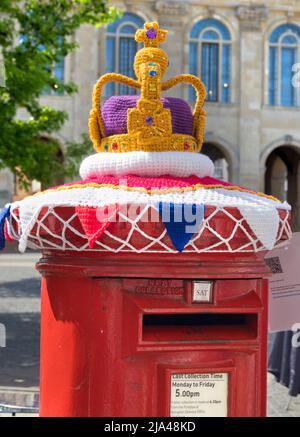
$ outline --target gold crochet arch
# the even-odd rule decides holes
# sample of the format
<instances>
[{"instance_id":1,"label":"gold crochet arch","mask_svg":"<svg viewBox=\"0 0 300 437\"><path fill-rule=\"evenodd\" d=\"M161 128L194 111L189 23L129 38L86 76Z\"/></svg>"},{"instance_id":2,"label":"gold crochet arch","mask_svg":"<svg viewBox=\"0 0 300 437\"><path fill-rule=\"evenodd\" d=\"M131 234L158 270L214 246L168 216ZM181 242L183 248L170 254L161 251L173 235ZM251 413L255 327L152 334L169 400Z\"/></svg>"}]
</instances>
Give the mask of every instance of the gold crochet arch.
<instances>
[{"instance_id":1,"label":"gold crochet arch","mask_svg":"<svg viewBox=\"0 0 300 437\"><path fill-rule=\"evenodd\" d=\"M134 69L137 79L133 79L117 73L108 73L102 76L94 86L92 102L92 109L89 116L89 130L91 139L97 152L112 152L147 151L151 152L164 151L200 152L203 143L205 120L206 115L203 107L206 95L206 91L202 82L198 77L188 74L178 75L164 82L161 81L168 67L168 55L157 46L166 40L167 31L160 29L156 22L150 22L144 24L144 29L139 29L136 33L136 41L144 43L145 47L137 52L134 61ZM101 98L103 87L110 82L116 82L141 90L141 95L137 102L137 107L128 109L127 114L127 134L120 134L106 137L101 110ZM193 116L193 130L192 135L176 134L172 133L171 113L169 109L164 108L160 98L162 92L182 83L193 85L197 95Z\"/></svg>"}]
</instances>

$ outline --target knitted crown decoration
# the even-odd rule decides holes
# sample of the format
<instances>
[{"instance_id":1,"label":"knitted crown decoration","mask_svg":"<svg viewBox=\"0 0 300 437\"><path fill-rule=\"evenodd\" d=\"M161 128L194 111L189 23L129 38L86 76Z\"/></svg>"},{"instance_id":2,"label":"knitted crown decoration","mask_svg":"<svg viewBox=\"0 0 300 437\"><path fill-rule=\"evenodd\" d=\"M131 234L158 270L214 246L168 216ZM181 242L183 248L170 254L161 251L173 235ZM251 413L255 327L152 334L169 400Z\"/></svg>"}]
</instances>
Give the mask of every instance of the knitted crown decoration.
<instances>
[{"instance_id":1,"label":"knitted crown decoration","mask_svg":"<svg viewBox=\"0 0 300 437\"><path fill-rule=\"evenodd\" d=\"M150 22L144 24L144 29L137 30L135 37L137 42L144 43L144 47L137 52L134 61L134 69L137 80L115 73L109 73L102 76L95 85L93 93L93 104L89 119L89 126L90 136L97 152L124 152L137 151L156 152L165 151L200 152L203 141L205 118L205 111L202 109L206 95L205 88L201 80L193 75L181 74L162 83L162 78L168 68L168 55L157 46L166 40L167 31L160 29L158 23ZM197 95L193 117L190 111L188 104L180 99L170 98L161 98L161 92L181 83L191 84L195 89ZM110 82L117 82L140 90L140 97L134 96L119 96L108 99L101 111L101 96L104 85ZM111 126L112 115L117 119L117 126ZM186 120L190 120L190 129L186 127ZM122 122L122 115L125 111L126 120ZM183 117L184 123L179 121Z\"/></svg>"},{"instance_id":2,"label":"knitted crown decoration","mask_svg":"<svg viewBox=\"0 0 300 437\"><path fill-rule=\"evenodd\" d=\"M202 107L205 99L205 89L200 79L191 75L180 75L163 82L162 78L168 68L168 55L157 46L165 41L167 32L159 28L158 23L150 22L136 32L136 41L145 45L136 54L134 61L136 80L112 72L101 77L94 87L92 108L89 119L90 136L97 152L84 158L80 166L81 180L46 190L6 206L0 213L0 251L4 246L4 239L19 239L19 250L23 251L28 247L45 250L97 251L117 253L171 253L183 251L187 253L210 253L257 252L273 248L277 243L291 238L290 207L286 202L282 203L273 197L214 178L214 164L208 156L199 152L202 146L205 117ZM179 83L186 83L194 86L197 96L194 113L187 102L179 98L161 96L161 92ZM116 95L106 99L101 108L101 94L104 85L112 81L141 90L139 95Z\"/></svg>"}]
</instances>

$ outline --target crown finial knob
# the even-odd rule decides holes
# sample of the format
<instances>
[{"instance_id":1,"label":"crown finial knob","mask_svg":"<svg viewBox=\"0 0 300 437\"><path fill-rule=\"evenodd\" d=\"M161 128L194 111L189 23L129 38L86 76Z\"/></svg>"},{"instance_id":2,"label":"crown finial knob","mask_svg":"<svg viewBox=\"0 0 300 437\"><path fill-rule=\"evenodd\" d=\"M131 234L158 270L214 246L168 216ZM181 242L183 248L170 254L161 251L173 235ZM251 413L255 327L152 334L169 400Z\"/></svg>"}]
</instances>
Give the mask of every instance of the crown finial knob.
<instances>
[{"instance_id":1,"label":"crown finial knob","mask_svg":"<svg viewBox=\"0 0 300 437\"><path fill-rule=\"evenodd\" d=\"M145 48L146 47L158 47L161 43L165 42L167 34L167 31L159 28L159 26L157 22L146 22L144 25L144 29L138 29L135 36L136 41L144 43Z\"/></svg>"}]
</instances>

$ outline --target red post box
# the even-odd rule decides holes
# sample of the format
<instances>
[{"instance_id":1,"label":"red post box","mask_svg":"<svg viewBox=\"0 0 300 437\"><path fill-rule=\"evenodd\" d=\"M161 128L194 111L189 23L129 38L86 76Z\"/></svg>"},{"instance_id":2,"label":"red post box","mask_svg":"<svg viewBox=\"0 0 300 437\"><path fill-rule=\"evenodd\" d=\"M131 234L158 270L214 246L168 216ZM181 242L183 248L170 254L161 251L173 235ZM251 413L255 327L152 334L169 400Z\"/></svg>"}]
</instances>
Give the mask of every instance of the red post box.
<instances>
[{"instance_id":1,"label":"red post box","mask_svg":"<svg viewBox=\"0 0 300 437\"><path fill-rule=\"evenodd\" d=\"M289 205L269 196L213 178L214 167L209 158L199 153L203 141L205 88L200 79L190 75L180 75L163 83L162 79L168 64L167 54L157 46L166 39L166 32L155 23L146 23L144 29L137 31L136 40L146 45L136 53L134 65L137 80L110 73L100 78L94 88L93 105L89 120L90 134L97 153L85 159L80 167L81 181L45 191L8 207L0 217L0 225L6 221L8 235L18 240L22 251L28 246L43 251L37 267L42 274L40 415L48 416L264 416L266 404L267 297L267 271L263 258L265 251L291 237ZM194 85L197 97L193 115L188 104L180 99L160 98L160 91L182 82ZM108 99L100 109L102 87L112 80L141 90L141 96L120 96Z\"/></svg>"},{"instance_id":2,"label":"red post box","mask_svg":"<svg viewBox=\"0 0 300 437\"><path fill-rule=\"evenodd\" d=\"M80 255L45 252L37 268L42 273L41 382L40 415L46 416L264 416L266 409L267 309L267 271L261 256L192 255L167 256L147 255L139 256L84 253Z\"/></svg>"}]
</instances>

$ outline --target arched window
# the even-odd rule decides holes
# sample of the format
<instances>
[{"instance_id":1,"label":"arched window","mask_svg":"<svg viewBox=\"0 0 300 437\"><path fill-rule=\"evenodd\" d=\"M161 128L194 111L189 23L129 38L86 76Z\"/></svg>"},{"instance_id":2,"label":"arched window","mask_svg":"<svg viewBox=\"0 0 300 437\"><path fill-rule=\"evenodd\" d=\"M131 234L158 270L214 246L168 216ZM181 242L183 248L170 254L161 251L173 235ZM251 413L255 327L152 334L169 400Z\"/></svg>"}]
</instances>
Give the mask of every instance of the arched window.
<instances>
[{"instance_id":1,"label":"arched window","mask_svg":"<svg viewBox=\"0 0 300 437\"><path fill-rule=\"evenodd\" d=\"M62 58L57 62L53 64L55 65L49 66L49 70L51 70L54 77L57 81L57 82L62 83L64 82L65 74L65 60L66 59ZM58 96L63 95L63 92L59 91L58 92L55 88L59 88L58 87L56 83L54 89L50 88L51 87L46 87L42 93L42 95L46 96L49 95L53 95Z\"/></svg>"},{"instance_id":2,"label":"arched window","mask_svg":"<svg viewBox=\"0 0 300 437\"><path fill-rule=\"evenodd\" d=\"M287 144L283 144L272 151L266 160L265 169L266 167L265 178L265 193L275 196L282 201L286 200L291 205L294 212L292 215L292 227L293 231L300 231L299 200L300 172L300 151L298 147Z\"/></svg>"},{"instance_id":3,"label":"arched window","mask_svg":"<svg viewBox=\"0 0 300 437\"><path fill-rule=\"evenodd\" d=\"M65 60L66 59L62 58L54 65L54 76L59 82L63 83L65 78ZM54 94L57 95L61 95L62 93L55 91Z\"/></svg>"},{"instance_id":4,"label":"arched window","mask_svg":"<svg viewBox=\"0 0 300 437\"><path fill-rule=\"evenodd\" d=\"M190 34L189 53L189 65L190 73L195 75L201 78L206 88L207 94L206 100L213 102L230 103L231 73L231 39L230 32L224 24L216 19L208 18L197 22L193 27ZM195 101L195 93L190 86L189 95L189 100Z\"/></svg>"},{"instance_id":5,"label":"arched window","mask_svg":"<svg viewBox=\"0 0 300 437\"><path fill-rule=\"evenodd\" d=\"M56 62L48 66L49 70L50 73L51 71L54 77L59 83L63 83L65 79L65 59L64 57L60 57L60 59ZM47 86L42 92L41 95L47 96L50 95L62 95L63 93ZM28 41L28 39L26 35L21 35L19 39L19 43L22 44ZM45 51L45 47L43 44L39 44L37 48L40 52ZM58 41L61 42L61 38L58 38Z\"/></svg>"},{"instance_id":6,"label":"arched window","mask_svg":"<svg viewBox=\"0 0 300 437\"><path fill-rule=\"evenodd\" d=\"M292 66L300 61L300 27L294 24L290 24L286 23L281 25L274 29L269 38L269 104L272 106L300 106L300 101L299 88L294 88L292 80L294 73Z\"/></svg>"},{"instance_id":7,"label":"arched window","mask_svg":"<svg viewBox=\"0 0 300 437\"><path fill-rule=\"evenodd\" d=\"M201 151L202 154L206 155L213 161L214 165L214 173L213 177L227 182L230 180L231 174L231 164L228 159L218 145L213 144L215 143L204 142Z\"/></svg>"},{"instance_id":8,"label":"arched window","mask_svg":"<svg viewBox=\"0 0 300 437\"><path fill-rule=\"evenodd\" d=\"M107 26L106 47L106 68L107 72L116 72L131 77L135 77L133 66L134 57L139 45L135 42L135 33L137 29L143 27L144 22L141 18L134 14L128 13L124 13L121 19L115 21L115 22ZM136 94L136 90L121 84L109 83L106 87L106 95L111 96L117 94Z\"/></svg>"}]
</instances>

